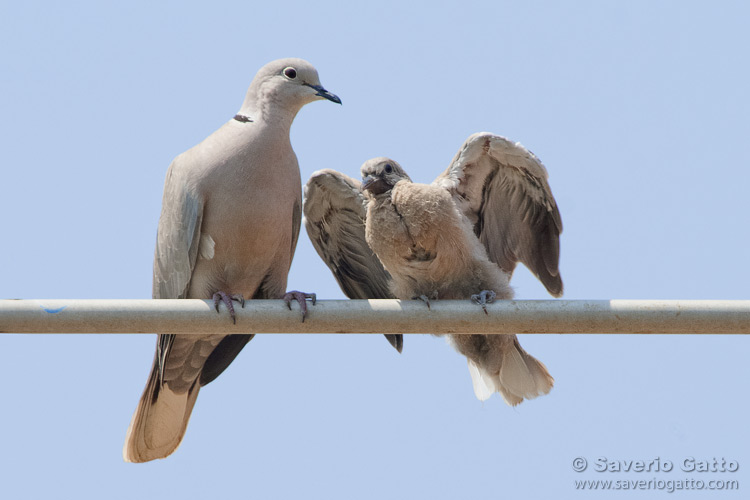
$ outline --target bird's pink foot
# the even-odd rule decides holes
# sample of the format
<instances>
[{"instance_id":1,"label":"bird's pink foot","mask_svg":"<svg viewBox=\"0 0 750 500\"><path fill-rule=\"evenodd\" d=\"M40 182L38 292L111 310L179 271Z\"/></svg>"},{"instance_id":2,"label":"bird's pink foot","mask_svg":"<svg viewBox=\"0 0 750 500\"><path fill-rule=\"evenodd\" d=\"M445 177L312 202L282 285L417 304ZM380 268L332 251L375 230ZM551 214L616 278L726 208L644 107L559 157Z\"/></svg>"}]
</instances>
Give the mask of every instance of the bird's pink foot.
<instances>
[{"instance_id":1,"label":"bird's pink foot","mask_svg":"<svg viewBox=\"0 0 750 500\"><path fill-rule=\"evenodd\" d=\"M484 290L479 293L471 296L471 300L477 304L481 305L482 309L484 310L485 314L488 314L486 307L486 304L493 303L496 297L496 293L492 290Z\"/></svg>"},{"instance_id":2,"label":"bird's pink foot","mask_svg":"<svg viewBox=\"0 0 750 500\"><path fill-rule=\"evenodd\" d=\"M307 314L307 305L306 300L310 298L314 306L316 302L316 293L310 293L301 292L294 290L286 293L282 298L286 304L290 311L291 309L291 301L296 300L299 305L302 312L302 323L305 319Z\"/></svg>"},{"instance_id":3,"label":"bird's pink foot","mask_svg":"<svg viewBox=\"0 0 750 500\"><path fill-rule=\"evenodd\" d=\"M246 302L242 294L227 294L221 291L218 291L213 294L213 299L215 308L218 314L220 301L224 303L227 307L230 313L231 318L234 324L236 324L236 319L234 307L231 301L238 301L243 309Z\"/></svg>"}]
</instances>

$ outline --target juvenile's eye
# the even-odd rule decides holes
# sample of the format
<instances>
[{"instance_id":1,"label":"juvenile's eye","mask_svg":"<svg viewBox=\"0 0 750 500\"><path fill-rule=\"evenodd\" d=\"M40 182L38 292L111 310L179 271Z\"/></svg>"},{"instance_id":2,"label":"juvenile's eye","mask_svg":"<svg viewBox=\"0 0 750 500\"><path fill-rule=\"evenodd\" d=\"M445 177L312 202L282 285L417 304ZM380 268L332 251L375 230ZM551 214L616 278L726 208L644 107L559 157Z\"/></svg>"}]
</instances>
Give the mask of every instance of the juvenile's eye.
<instances>
[{"instance_id":1,"label":"juvenile's eye","mask_svg":"<svg viewBox=\"0 0 750 500\"><path fill-rule=\"evenodd\" d=\"M392 165L391 164L387 164L384 166L384 170L386 174L388 174L392 173L393 169Z\"/></svg>"},{"instance_id":2,"label":"juvenile's eye","mask_svg":"<svg viewBox=\"0 0 750 500\"><path fill-rule=\"evenodd\" d=\"M288 78L291 79L295 79L297 75L297 71L292 67L288 67L283 70L283 74Z\"/></svg>"}]
</instances>

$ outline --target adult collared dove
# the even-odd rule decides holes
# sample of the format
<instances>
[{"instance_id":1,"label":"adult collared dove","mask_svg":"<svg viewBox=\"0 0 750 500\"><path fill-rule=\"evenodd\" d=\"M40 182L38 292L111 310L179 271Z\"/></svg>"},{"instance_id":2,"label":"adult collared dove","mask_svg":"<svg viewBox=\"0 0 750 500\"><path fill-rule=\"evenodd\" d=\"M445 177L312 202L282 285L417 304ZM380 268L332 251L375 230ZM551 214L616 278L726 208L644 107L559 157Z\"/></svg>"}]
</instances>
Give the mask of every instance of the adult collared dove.
<instances>
[{"instance_id":1,"label":"adult collared dove","mask_svg":"<svg viewBox=\"0 0 750 500\"><path fill-rule=\"evenodd\" d=\"M430 185L413 183L398 163L383 157L369 160L362 166L363 184L332 170L317 171L306 184L304 209L307 230L317 251L333 271L343 289L375 287L401 299L424 298L457 299L473 299L483 305L496 297L509 300L514 295L508 283L518 261L523 262L542 282L552 295L561 296L563 287L558 267L561 218L547 181L547 170L534 155L519 144L489 133L479 133L468 137L448 168ZM476 396L484 401L497 391L510 406L549 392L554 381L543 364L525 352L514 335L471 335L450 335L450 342L467 358ZM374 254L378 259L377 264L369 257Z\"/></svg>"},{"instance_id":2,"label":"adult collared dove","mask_svg":"<svg viewBox=\"0 0 750 500\"><path fill-rule=\"evenodd\" d=\"M289 58L271 62L260 69L251 83L239 113L201 143L176 158L167 172L154 261L153 298L213 298L218 312L220 301L227 305L234 322L232 300L284 298L288 303L293 298L299 302L304 315L306 294L297 291L285 294L288 273L298 238L301 218L301 183L298 162L290 143L290 128L297 113L306 104L323 98L341 104L340 98L321 87L316 69L303 59ZM143 462L169 456L181 442L200 388L212 381L223 372L253 335L178 335L158 335L155 360L145 389L128 429L122 456L128 462Z\"/></svg>"}]
</instances>

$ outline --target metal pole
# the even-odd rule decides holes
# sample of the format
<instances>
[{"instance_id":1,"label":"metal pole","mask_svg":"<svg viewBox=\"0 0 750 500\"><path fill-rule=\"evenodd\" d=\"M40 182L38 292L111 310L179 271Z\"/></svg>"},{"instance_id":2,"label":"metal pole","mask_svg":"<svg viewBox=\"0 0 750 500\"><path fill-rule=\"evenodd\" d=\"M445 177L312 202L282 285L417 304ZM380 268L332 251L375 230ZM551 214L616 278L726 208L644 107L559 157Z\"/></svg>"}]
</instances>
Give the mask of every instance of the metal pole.
<instances>
[{"instance_id":1,"label":"metal pole","mask_svg":"<svg viewBox=\"0 0 750 500\"><path fill-rule=\"evenodd\" d=\"M293 311L289 311L281 300L248 300L244 309L236 306L237 324L233 325L224 304L217 315L210 300L50 300L0 300L0 333L180 333L184 334L277 333L467 333L502 334L512 333L715 334L750 334L750 300L569 300L499 301L487 306L488 315L470 301L432 301L430 309L421 301L377 300L321 300L314 306L310 305L307 319L303 324L297 304L293 304Z\"/></svg>"}]
</instances>

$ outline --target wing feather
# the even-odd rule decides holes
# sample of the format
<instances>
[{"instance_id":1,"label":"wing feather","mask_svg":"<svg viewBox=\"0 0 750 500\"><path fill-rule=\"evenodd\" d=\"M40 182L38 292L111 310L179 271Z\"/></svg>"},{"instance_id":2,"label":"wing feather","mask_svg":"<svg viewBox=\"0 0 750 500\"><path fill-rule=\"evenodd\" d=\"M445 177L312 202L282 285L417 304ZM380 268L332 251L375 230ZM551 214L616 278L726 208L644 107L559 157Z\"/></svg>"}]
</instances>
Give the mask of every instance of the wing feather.
<instances>
[{"instance_id":1,"label":"wing feather","mask_svg":"<svg viewBox=\"0 0 750 500\"><path fill-rule=\"evenodd\" d=\"M186 172L179 168L179 157L169 167L166 178L160 219L158 225L153 274L153 298L159 299L187 298L192 274L199 251L204 204L201 198L190 190L191 185L186 178ZM174 342L174 335L163 334L158 337L156 353L160 379L163 383L165 363Z\"/></svg>"},{"instance_id":2,"label":"wing feather","mask_svg":"<svg viewBox=\"0 0 750 500\"><path fill-rule=\"evenodd\" d=\"M390 290L390 276L367 243L365 237L366 201L359 189L360 183L356 180L333 170L322 170L314 173L305 186L304 221L306 229L315 249L331 270L344 293L351 299L367 299L394 298Z\"/></svg>"},{"instance_id":3,"label":"wing feather","mask_svg":"<svg viewBox=\"0 0 750 500\"><path fill-rule=\"evenodd\" d=\"M378 299L395 298L390 289L391 277L367 243L365 236L366 201L360 190L359 181L333 170L326 169L315 172L305 186L303 208L305 228L312 243L317 252L332 272L345 295L351 299ZM390 342L400 353L403 346L403 336L399 335L385 335Z\"/></svg>"},{"instance_id":4,"label":"wing feather","mask_svg":"<svg viewBox=\"0 0 750 500\"><path fill-rule=\"evenodd\" d=\"M547 181L548 175L546 169L535 155L522 146L503 137L484 132L470 136L463 145L448 168L434 182L450 192L460 209L474 226L475 232L486 248L490 259L510 275L518 262L522 262L537 276L551 294L555 296L563 295L563 285L559 270L559 236L562 231L562 223L558 208Z\"/></svg>"},{"instance_id":5,"label":"wing feather","mask_svg":"<svg viewBox=\"0 0 750 500\"><path fill-rule=\"evenodd\" d=\"M158 225L153 277L153 298L186 298L192 274L198 254L204 205L200 197L190 190L190 184L183 179L185 175L179 168L176 160L169 168L166 179L161 214Z\"/></svg>"}]
</instances>

